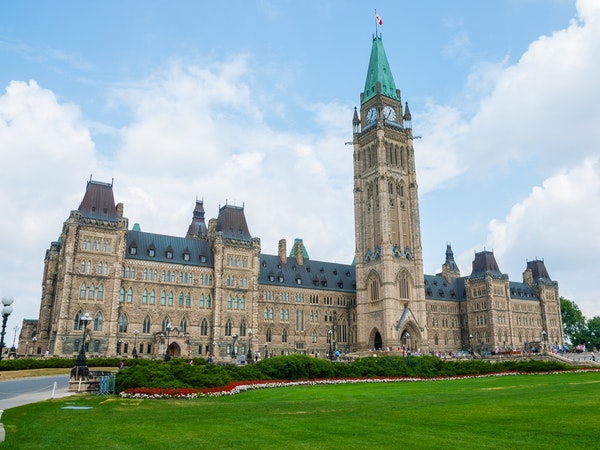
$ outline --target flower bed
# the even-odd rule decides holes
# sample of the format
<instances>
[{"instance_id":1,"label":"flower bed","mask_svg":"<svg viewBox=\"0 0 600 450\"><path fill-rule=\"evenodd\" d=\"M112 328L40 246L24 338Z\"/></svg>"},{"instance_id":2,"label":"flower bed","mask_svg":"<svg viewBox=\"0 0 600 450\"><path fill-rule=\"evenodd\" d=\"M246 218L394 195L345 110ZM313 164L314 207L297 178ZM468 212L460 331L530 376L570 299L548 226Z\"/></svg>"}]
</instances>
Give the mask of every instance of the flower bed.
<instances>
[{"instance_id":1,"label":"flower bed","mask_svg":"<svg viewBox=\"0 0 600 450\"><path fill-rule=\"evenodd\" d=\"M235 395L249 390L295 386L304 386L338 384L369 383L405 382L438 381L481 378L495 376L536 375L565 373L562 371L532 373L528 372L508 372L489 374L431 378L398 377L378 378L343 379L324 379L302 380L260 380L254 381L232 382L224 386L204 389L182 388L134 388L125 390L119 394L121 398L148 399L176 399L206 397L216 397L228 395ZM582 369L569 372L581 372L598 371L598 369Z\"/></svg>"}]
</instances>

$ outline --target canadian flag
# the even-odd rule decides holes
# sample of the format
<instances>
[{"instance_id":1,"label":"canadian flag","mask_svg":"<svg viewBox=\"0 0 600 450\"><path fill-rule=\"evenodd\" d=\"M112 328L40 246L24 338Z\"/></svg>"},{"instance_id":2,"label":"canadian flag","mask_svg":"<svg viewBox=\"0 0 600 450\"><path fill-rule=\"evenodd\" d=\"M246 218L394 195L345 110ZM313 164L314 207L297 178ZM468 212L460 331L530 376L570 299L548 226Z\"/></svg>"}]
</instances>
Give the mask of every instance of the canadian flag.
<instances>
[{"instance_id":1,"label":"canadian flag","mask_svg":"<svg viewBox=\"0 0 600 450\"><path fill-rule=\"evenodd\" d=\"M382 20L380 16L375 12L375 14L376 22L380 25L382 25Z\"/></svg>"}]
</instances>

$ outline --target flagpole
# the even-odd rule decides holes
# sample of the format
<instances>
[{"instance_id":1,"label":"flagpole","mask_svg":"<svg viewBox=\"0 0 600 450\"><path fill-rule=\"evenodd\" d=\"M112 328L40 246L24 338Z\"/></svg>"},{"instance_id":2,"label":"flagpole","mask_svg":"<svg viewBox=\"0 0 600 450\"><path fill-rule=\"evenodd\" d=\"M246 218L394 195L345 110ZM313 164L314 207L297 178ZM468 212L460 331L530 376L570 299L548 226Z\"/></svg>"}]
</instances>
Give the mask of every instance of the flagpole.
<instances>
[{"instance_id":1,"label":"flagpole","mask_svg":"<svg viewBox=\"0 0 600 450\"><path fill-rule=\"evenodd\" d=\"M378 32L378 22L376 19L376 30L375 35L377 38ZM377 17L377 13L376 9L374 10L375 16L376 17Z\"/></svg>"}]
</instances>

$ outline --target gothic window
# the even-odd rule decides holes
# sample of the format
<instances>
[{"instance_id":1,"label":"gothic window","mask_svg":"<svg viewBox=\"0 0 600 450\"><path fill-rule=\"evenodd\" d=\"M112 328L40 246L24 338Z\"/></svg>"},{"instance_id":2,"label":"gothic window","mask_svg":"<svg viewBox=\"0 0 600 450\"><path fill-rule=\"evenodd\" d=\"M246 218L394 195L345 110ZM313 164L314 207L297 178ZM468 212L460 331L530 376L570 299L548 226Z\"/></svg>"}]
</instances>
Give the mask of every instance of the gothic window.
<instances>
[{"instance_id":1,"label":"gothic window","mask_svg":"<svg viewBox=\"0 0 600 450\"><path fill-rule=\"evenodd\" d=\"M88 299L93 300L95 295L95 287L93 283L90 286L88 294Z\"/></svg>"},{"instance_id":2,"label":"gothic window","mask_svg":"<svg viewBox=\"0 0 600 450\"><path fill-rule=\"evenodd\" d=\"M82 323L81 318L82 314L81 311L78 311L75 316L74 319L74 330L82 330L83 326L83 321Z\"/></svg>"},{"instance_id":3,"label":"gothic window","mask_svg":"<svg viewBox=\"0 0 600 450\"><path fill-rule=\"evenodd\" d=\"M85 283L81 283L83 284L80 287L80 292L79 296L81 299L85 299L86 295L86 287Z\"/></svg>"},{"instance_id":4,"label":"gothic window","mask_svg":"<svg viewBox=\"0 0 600 450\"><path fill-rule=\"evenodd\" d=\"M376 277L372 277L368 285L369 287L369 297L371 301L375 301L379 300L379 285L378 281Z\"/></svg>"},{"instance_id":5,"label":"gothic window","mask_svg":"<svg viewBox=\"0 0 600 450\"><path fill-rule=\"evenodd\" d=\"M283 329L281 337L281 342L283 343L287 343L287 340L288 334L286 329Z\"/></svg>"},{"instance_id":6,"label":"gothic window","mask_svg":"<svg viewBox=\"0 0 600 450\"><path fill-rule=\"evenodd\" d=\"M237 295L236 295L233 300L233 309L239 309L239 300Z\"/></svg>"},{"instance_id":7,"label":"gothic window","mask_svg":"<svg viewBox=\"0 0 600 450\"><path fill-rule=\"evenodd\" d=\"M97 291L97 300L103 300L103 286L104 285L100 284Z\"/></svg>"},{"instance_id":8,"label":"gothic window","mask_svg":"<svg viewBox=\"0 0 600 450\"><path fill-rule=\"evenodd\" d=\"M312 331L312 335L311 342L313 343L317 343L317 334L316 330L314 330Z\"/></svg>"},{"instance_id":9,"label":"gothic window","mask_svg":"<svg viewBox=\"0 0 600 450\"><path fill-rule=\"evenodd\" d=\"M132 288L129 288L127 292L127 303L132 303L133 295L133 293Z\"/></svg>"},{"instance_id":10,"label":"gothic window","mask_svg":"<svg viewBox=\"0 0 600 450\"><path fill-rule=\"evenodd\" d=\"M266 321L268 318L268 308L265 307L264 310L263 316Z\"/></svg>"},{"instance_id":11,"label":"gothic window","mask_svg":"<svg viewBox=\"0 0 600 450\"><path fill-rule=\"evenodd\" d=\"M83 260L81 261L80 272L84 273L85 271L86 264L85 260Z\"/></svg>"},{"instance_id":12,"label":"gothic window","mask_svg":"<svg viewBox=\"0 0 600 450\"><path fill-rule=\"evenodd\" d=\"M184 294L181 292L180 292L178 300L178 306L182 307L184 304Z\"/></svg>"},{"instance_id":13,"label":"gothic window","mask_svg":"<svg viewBox=\"0 0 600 450\"><path fill-rule=\"evenodd\" d=\"M243 295L240 299L240 308L241 310L245 310L245 298Z\"/></svg>"},{"instance_id":14,"label":"gothic window","mask_svg":"<svg viewBox=\"0 0 600 450\"><path fill-rule=\"evenodd\" d=\"M147 334L151 333L150 332L151 326L151 320L149 316L146 316L143 322L142 333Z\"/></svg>"},{"instance_id":15,"label":"gothic window","mask_svg":"<svg viewBox=\"0 0 600 450\"><path fill-rule=\"evenodd\" d=\"M167 331L170 326L170 320L167 315L167 317L165 317L161 323L161 330L163 333L167 332Z\"/></svg>"},{"instance_id":16,"label":"gothic window","mask_svg":"<svg viewBox=\"0 0 600 450\"><path fill-rule=\"evenodd\" d=\"M199 300L199 306L200 308L204 308L204 294L201 294Z\"/></svg>"},{"instance_id":17,"label":"gothic window","mask_svg":"<svg viewBox=\"0 0 600 450\"><path fill-rule=\"evenodd\" d=\"M88 260L86 266L86 273L90 273L91 271L91 261Z\"/></svg>"},{"instance_id":18,"label":"gothic window","mask_svg":"<svg viewBox=\"0 0 600 450\"><path fill-rule=\"evenodd\" d=\"M103 325L103 316L102 314L99 310L94 317L93 326L93 330L96 331L102 331Z\"/></svg>"},{"instance_id":19,"label":"gothic window","mask_svg":"<svg viewBox=\"0 0 600 450\"><path fill-rule=\"evenodd\" d=\"M206 298L206 308L210 308L211 306L211 298L209 293Z\"/></svg>"},{"instance_id":20,"label":"gothic window","mask_svg":"<svg viewBox=\"0 0 600 450\"><path fill-rule=\"evenodd\" d=\"M246 325L245 321L242 321L240 325L239 334L239 336L245 336L246 334Z\"/></svg>"},{"instance_id":21,"label":"gothic window","mask_svg":"<svg viewBox=\"0 0 600 450\"><path fill-rule=\"evenodd\" d=\"M99 262L98 265L97 272L98 274L102 274L103 272L103 266L102 262Z\"/></svg>"},{"instance_id":22,"label":"gothic window","mask_svg":"<svg viewBox=\"0 0 600 450\"><path fill-rule=\"evenodd\" d=\"M231 336L232 330L232 325L231 320L227 320L226 324L225 325L225 336Z\"/></svg>"},{"instance_id":23,"label":"gothic window","mask_svg":"<svg viewBox=\"0 0 600 450\"><path fill-rule=\"evenodd\" d=\"M272 333L270 328L269 327L266 331L265 338L265 342L272 342Z\"/></svg>"},{"instance_id":24,"label":"gothic window","mask_svg":"<svg viewBox=\"0 0 600 450\"><path fill-rule=\"evenodd\" d=\"M144 289L142 296L142 304L147 304L148 298L148 294L146 289Z\"/></svg>"},{"instance_id":25,"label":"gothic window","mask_svg":"<svg viewBox=\"0 0 600 450\"><path fill-rule=\"evenodd\" d=\"M227 301L227 309L232 309L232 299L231 295L229 295Z\"/></svg>"},{"instance_id":26,"label":"gothic window","mask_svg":"<svg viewBox=\"0 0 600 450\"><path fill-rule=\"evenodd\" d=\"M191 294L188 292L186 296L185 302L185 306L187 307L191 307Z\"/></svg>"},{"instance_id":27,"label":"gothic window","mask_svg":"<svg viewBox=\"0 0 600 450\"><path fill-rule=\"evenodd\" d=\"M204 318L201 323L200 332L201 335L203 336L207 336L208 334L208 322L206 318Z\"/></svg>"},{"instance_id":28,"label":"gothic window","mask_svg":"<svg viewBox=\"0 0 600 450\"><path fill-rule=\"evenodd\" d=\"M186 318L182 318L180 322L179 327L180 331L185 332L183 333L187 332L187 322Z\"/></svg>"},{"instance_id":29,"label":"gothic window","mask_svg":"<svg viewBox=\"0 0 600 450\"><path fill-rule=\"evenodd\" d=\"M108 263L104 263L104 274L107 275L108 275Z\"/></svg>"},{"instance_id":30,"label":"gothic window","mask_svg":"<svg viewBox=\"0 0 600 450\"><path fill-rule=\"evenodd\" d=\"M150 304L153 305L155 304L155 292L153 289L150 293Z\"/></svg>"},{"instance_id":31,"label":"gothic window","mask_svg":"<svg viewBox=\"0 0 600 450\"><path fill-rule=\"evenodd\" d=\"M173 294L171 290L169 293L168 300L168 304L169 306L173 306Z\"/></svg>"},{"instance_id":32,"label":"gothic window","mask_svg":"<svg viewBox=\"0 0 600 450\"><path fill-rule=\"evenodd\" d=\"M400 280L399 285L399 297L404 299L408 299L409 297L409 284L407 279L406 274L403 274Z\"/></svg>"},{"instance_id":33,"label":"gothic window","mask_svg":"<svg viewBox=\"0 0 600 450\"><path fill-rule=\"evenodd\" d=\"M164 290L161 292L161 296L160 303L162 305L166 305L166 292Z\"/></svg>"},{"instance_id":34,"label":"gothic window","mask_svg":"<svg viewBox=\"0 0 600 450\"><path fill-rule=\"evenodd\" d=\"M118 330L120 333L124 333L127 332L128 322L127 316L125 314L121 314L119 318L118 325Z\"/></svg>"}]
</instances>

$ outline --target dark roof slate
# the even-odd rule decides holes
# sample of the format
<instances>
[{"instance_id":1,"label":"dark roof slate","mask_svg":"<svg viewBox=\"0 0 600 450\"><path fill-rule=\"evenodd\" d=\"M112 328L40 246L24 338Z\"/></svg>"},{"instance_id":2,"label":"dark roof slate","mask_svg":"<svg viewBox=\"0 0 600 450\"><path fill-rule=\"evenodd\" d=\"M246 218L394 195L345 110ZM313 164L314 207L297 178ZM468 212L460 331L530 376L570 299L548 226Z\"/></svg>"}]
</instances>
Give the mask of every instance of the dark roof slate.
<instances>
[{"instance_id":1,"label":"dark roof slate","mask_svg":"<svg viewBox=\"0 0 600 450\"><path fill-rule=\"evenodd\" d=\"M243 207L229 205L225 205L219 209L219 214L217 220L216 231L222 233L224 238L232 240L238 240L250 242L252 241L252 237L249 231L246 220Z\"/></svg>"},{"instance_id":2,"label":"dark roof slate","mask_svg":"<svg viewBox=\"0 0 600 450\"><path fill-rule=\"evenodd\" d=\"M114 222L118 220L118 216L112 188L112 183L107 183L89 180L87 184L86 191L78 209L82 217L100 220L106 220Z\"/></svg>"},{"instance_id":3,"label":"dark roof slate","mask_svg":"<svg viewBox=\"0 0 600 450\"><path fill-rule=\"evenodd\" d=\"M284 265L277 255L260 254L259 284L265 285L282 286L298 288L317 289L352 293L356 292L356 278L355 267L351 265L309 260L304 260L304 265L297 265L295 258L288 258Z\"/></svg>"},{"instance_id":4,"label":"dark roof slate","mask_svg":"<svg viewBox=\"0 0 600 450\"><path fill-rule=\"evenodd\" d=\"M130 259L152 261L194 266L214 267L214 263L213 256L208 241L203 239L191 238L184 238L130 230L127 235L125 258ZM155 257L149 256L149 249L155 250ZM172 251L172 258L167 257L168 251ZM133 247L138 248L133 255L131 249ZM186 260L184 256L188 252L190 260Z\"/></svg>"}]
</instances>

